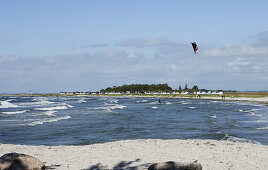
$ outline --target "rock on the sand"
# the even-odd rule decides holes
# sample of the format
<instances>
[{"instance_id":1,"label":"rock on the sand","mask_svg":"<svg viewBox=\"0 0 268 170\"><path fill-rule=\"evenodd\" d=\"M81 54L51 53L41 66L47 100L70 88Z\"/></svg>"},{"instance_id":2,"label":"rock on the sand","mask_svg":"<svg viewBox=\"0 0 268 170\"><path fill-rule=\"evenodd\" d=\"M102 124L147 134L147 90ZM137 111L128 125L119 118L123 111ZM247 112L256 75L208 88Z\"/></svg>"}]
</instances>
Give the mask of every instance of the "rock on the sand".
<instances>
[{"instance_id":1,"label":"rock on the sand","mask_svg":"<svg viewBox=\"0 0 268 170\"><path fill-rule=\"evenodd\" d=\"M202 167L200 163L192 162L194 163L182 163L170 161L168 162L166 162L156 163L152 165L147 169L150 170L202 170Z\"/></svg>"},{"instance_id":2,"label":"rock on the sand","mask_svg":"<svg viewBox=\"0 0 268 170\"><path fill-rule=\"evenodd\" d=\"M45 170L45 166L41 161L34 157L28 155L17 153L8 153L0 157L0 169L3 170L7 169L14 170Z\"/></svg>"}]
</instances>

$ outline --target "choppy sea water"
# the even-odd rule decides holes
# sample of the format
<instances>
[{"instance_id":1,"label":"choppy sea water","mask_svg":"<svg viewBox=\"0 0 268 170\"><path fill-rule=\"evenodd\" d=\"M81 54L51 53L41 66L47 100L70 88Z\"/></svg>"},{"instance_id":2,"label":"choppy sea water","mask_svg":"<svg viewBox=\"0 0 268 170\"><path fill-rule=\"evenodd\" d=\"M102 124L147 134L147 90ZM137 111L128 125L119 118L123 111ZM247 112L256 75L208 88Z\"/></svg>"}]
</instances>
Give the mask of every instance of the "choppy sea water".
<instances>
[{"instance_id":1,"label":"choppy sea water","mask_svg":"<svg viewBox=\"0 0 268 170\"><path fill-rule=\"evenodd\" d=\"M161 99L161 103L155 98L97 97L28 97L6 96L0 96L0 143L36 145L82 145L112 141L127 139L190 139L205 139L226 140L257 143L268 145L268 107L254 104L238 102L215 101L207 100L173 99Z\"/></svg>"}]
</instances>

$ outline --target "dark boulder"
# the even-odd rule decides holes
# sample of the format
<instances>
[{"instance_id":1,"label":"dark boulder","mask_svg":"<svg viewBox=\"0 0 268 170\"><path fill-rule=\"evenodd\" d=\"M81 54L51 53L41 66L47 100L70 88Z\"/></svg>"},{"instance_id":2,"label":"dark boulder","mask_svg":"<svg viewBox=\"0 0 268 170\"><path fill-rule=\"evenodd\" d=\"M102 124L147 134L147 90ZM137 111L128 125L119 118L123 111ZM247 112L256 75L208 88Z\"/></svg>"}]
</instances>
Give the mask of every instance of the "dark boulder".
<instances>
[{"instance_id":1,"label":"dark boulder","mask_svg":"<svg viewBox=\"0 0 268 170\"><path fill-rule=\"evenodd\" d=\"M28 155L17 153L8 153L0 157L0 170L45 170L45 166L41 161L34 157Z\"/></svg>"}]
</instances>

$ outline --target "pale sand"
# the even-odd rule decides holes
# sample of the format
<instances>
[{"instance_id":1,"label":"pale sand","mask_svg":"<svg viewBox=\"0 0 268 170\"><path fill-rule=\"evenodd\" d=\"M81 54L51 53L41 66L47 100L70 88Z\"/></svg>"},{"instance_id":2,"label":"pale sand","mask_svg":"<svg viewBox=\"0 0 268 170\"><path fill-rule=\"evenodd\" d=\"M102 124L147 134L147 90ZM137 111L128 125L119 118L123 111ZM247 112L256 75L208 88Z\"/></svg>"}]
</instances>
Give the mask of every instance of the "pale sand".
<instances>
[{"instance_id":1,"label":"pale sand","mask_svg":"<svg viewBox=\"0 0 268 170\"><path fill-rule=\"evenodd\" d=\"M120 164L123 169L134 167L138 169L147 169L150 164L157 162L169 161L186 162L192 162L198 160L198 162L202 164L204 170L220 170L231 169L235 170L239 169L247 170L258 169L263 170L268 169L268 146L248 143L239 143L227 141L205 140L177 140L144 139L146 140L130 140L111 142L100 144L96 144L81 146L30 146L22 145L0 144L0 155L11 152L15 152L27 154L35 157L39 159L51 168L66 170L73 170L94 168L93 166L101 166L105 169L112 169Z\"/></svg>"},{"instance_id":2,"label":"pale sand","mask_svg":"<svg viewBox=\"0 0 268 170\"><path fill-rule=\"evenodd\" d=\"M268 97L255 98L239 97L237 98L227 97L223 100L232 101L242 101L251 102L255 102L259 103L268 104ZM218 100L222 100L222 98L220 97L203 97L200 99L204 98L202 99Z\"/></svg>"}]
</instances>

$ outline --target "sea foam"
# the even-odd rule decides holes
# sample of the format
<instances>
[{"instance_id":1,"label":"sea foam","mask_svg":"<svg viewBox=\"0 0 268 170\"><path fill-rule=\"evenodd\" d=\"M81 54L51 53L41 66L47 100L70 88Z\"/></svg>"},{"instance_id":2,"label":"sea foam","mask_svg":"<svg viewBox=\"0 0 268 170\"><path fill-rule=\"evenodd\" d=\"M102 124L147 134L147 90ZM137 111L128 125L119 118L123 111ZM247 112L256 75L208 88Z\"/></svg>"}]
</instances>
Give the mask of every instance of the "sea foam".
<instances>
[{"instance_id":1,"label":"sea foam","mask_svg":"<svg viewBox=\"0 0 268 170\"><path fill-rule=\"evenodd\" d=\"M255 129L264 130L268 130L268 126L264 127L255 128Z\"/></svg>"},{"instance_id":2,"label":"sea foam","mask_svg":"<svg viewBox=\"0 0 268 170\"><path fill-rule=\"evenodd\" d=\"M217 116L215 115L211 115L207 117L211 118L217 118Z\"/></svg>"},{"instance_id":3,"label":"sea foam","mask_svg":"<svg viewBox=\"0 0 268 170\"><path fill-rule=\"evenodd\" d=\"M19 114L27 112L29 110L21 110L19 111L7 112L3 112L1 113L8 114Z\"/></svg>"},{"instance_id":4,"label":"sea foam","mask_svg":"<svg viewBox=\"0 0 268 170\"><path fill-rule=\"evenodd\" d=\"M261 143L254 140L246 139L237 137L231 136L227 134L225 134L224 138L221 140L225 140L235 142L250 143L257 144L261 144Z\"/></svg>"},{"instance_id":5,"label":"sea foam","mask_svg":"<svg viewBox=\"0 0 268 170\"><path fill-rule=\"evenodd\" d=\"M50 119L40 120L24 124L25 125L32 126L41 125L45 123L56 122L62 120L70 119L71 117L68 115L66 116L55 118Z\"/></svg>"},{"instance_id":6,"label":"sea foam","mask_svg":"<svg viewBox=\"0 0 268 170\"><path fill-rule=\"evenodd\" d=\"M63 106L58 106L50 107L38 108L33 109L35 110L60 110L67 109L69 108L65 105Z\"/></svg>"},{"instance_id":7,"label":"sea foam","mask_svg":"<svg viewBox=\"0 0 268 170\"><path fill-rule=\"evenodd\" d=\"M12 108L19 107L17 105L13 104L8 101L0 101L0 108Z\"/></svg>"}]
</instances>

